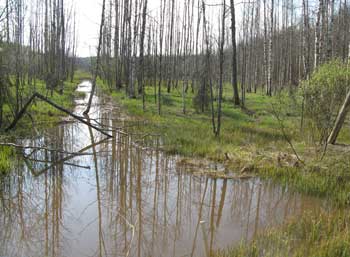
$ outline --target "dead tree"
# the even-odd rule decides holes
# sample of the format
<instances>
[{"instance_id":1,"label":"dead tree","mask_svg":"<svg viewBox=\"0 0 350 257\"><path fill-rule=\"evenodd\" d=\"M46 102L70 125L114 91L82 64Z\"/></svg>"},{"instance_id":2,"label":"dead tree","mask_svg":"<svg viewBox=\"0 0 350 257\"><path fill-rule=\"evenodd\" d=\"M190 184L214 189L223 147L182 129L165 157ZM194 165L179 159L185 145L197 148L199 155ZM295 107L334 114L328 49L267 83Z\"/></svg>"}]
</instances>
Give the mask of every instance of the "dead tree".
<instances>
[{"instance_id":1,"label":"dead tree","mask_svg":"<svg viewBox=\"0 0 350 257\"><path fill-rule=\"evenodd\" d=\"M308 0L303 0L303 57L304 71L307 77L309 76L311 68L310 67L310 28L309 15L309 11Z\"/></svg>"},{"instance_id":2,"label":"dead tree","mask_svg":"<svg viewBox=\"0 0 350 257\"><path fill-rule=\"evenodd\" d=\"M108 137L112 137L112 136L105 132L100 128L86 121L85 118L79 116L56 104L46 97L38 93L34 93L25 104L23 107L18 113L11 124L5 129L5 133L11 130L16 126L18 122L23 116L26 112L28 108L32 103L35 98L37 98L49 104L55 108L63 112L84 124L98 131L104 135Z\"/></svg>"},{"instance_id":3,"label":"dead tree","mask_svg":"<svg viewBox=\"0 0 350 257\"><path fill-rule=\"evenodd\" d=\"M218 108L217 127L215 132L215 136L218 137L220 136L221 123L222 107L223 85L224 65L224 53L225 33L225 19L226 1L224 0L223 1L222 20L220 41L219 54L219 89L218 104Z\"/></svg>"},{"instance_id":4,"label":"dead tree","mask_svg":"<svg viewBox=\"0 0 350 257\"><path fill-rule=\"evenodd\" d=\"M232 50L232 83L234 95L233 96L235 105L239 105L240 103L238 89L237 70L237 56L236 37L236 24L234 0L230 0L231 20L231 30Z\"/></svg>"},{"instance_id":5,"label":"dead tree","mask_svg":"<svg viewBox=\"0 0 350 257\"><path fill-rule=\"evenodd\" d=\"M114 48L115 68L115 85L116 89L120 90L122 86L121 83L121 72L120 62L119 57L120 59L119 53L120 55L120 45L119 47L120 41L119 33L120 29L120 7L119 0L115 0L115 21L114 40Z\"/></svg>"},{"instance_id":6,"label":"dead tree","mask_svg":"<svg viewBox=\"0 0 350 257\"><path fill-rule=\"evenodd\" d=\"M99 35L99 40L98 44L96 61L94 74L93 77L91 93L90 94L88 104L86 109L84 112L84 114L88 114L90 110L94 93L95 93L96 83L98 72L100 64L100 55L102 42L103 30L105 19L105 1L107 0L103 0L102 9L101 19Z\"/></svg>"},{"instance_id":7,"label":"dead tree","mask_svg":"<svg viewBox=\"0 0 350 257\"><path fill-rule=\"evenodd\" d=\"M339 112L333 128L328 138L328 144L335 144L338 136L343 125L345 121L346 117L349 112L350 108L350 91L349 91L346 96L345 100ZM349 51L348 64L348 70L350 67L350 42L349 44Z\"/></svg>"},{"instance_id":8,"label":"dead tree","mask_svg":"<svg viewBox=\"0 0 350 257\"><path fill-rule=\"evenodd\" d=\"M342 127L345 121L345 119L350 109L350 91L349 91L343 104L340 110L338 115L334 126L329 137L328 138L328 144L335 144L336 141Z\"/></svg>"},{"instance_id":9,"label":"dead tree","mask_svg":"<svg viewBox=\"0 0 350 257\"><path fill-rule=\"evenodd\" d=\"M273 41L274 21L274 0L271 0L270 15L270 32L269 39L268 54L268 58L267 77L267 95L270 96L272 95L272 84L273 58Z\"/></svg>"},{"instance_id":10,"label":"dead tree","mask_svg":"<svg viewBox=\"0 0 350 257\"><path fill-rule=\"evenodd\" d=\"M163 71L162 73L163 67L162 68L163 62L163 47L164 29L164 25L166 0L161 0L160 15L160 22L159 41L159 73L158 92L158 114L161 115L161 103L162 99L161 98L162 94L161 92L163 76Z\"/></svg>"},{"instance_id":11,"label":"dead tree","mask_svg":"<svg viewBox=\"0 0 350 257\"><path fill-rule=\"evenodd\" d=\"M323 0L319 0L319 4L317 14L317 16L315 28L315 49L314 64L314 68L315 68L319 65L321 57L321 37L322 39L321 32L322 32L321 25L321 19L323 11Z\"/></svg>"},{"instance_id":12,"label":"dead tree","mask_svg":"<svg viewBox=\"0 0 350 257\"><path fill-rule=\"evenodd\" d=\"M139 77L138 81L139 87L141 89L143 108L144 111L145 109L145 94L144 75L144 43L146 27L147 10L147 6L148 0L144 0L143 6L142 19L141 31L140 42L140 47L139 66Z\"/></svg>"}]
</instances>

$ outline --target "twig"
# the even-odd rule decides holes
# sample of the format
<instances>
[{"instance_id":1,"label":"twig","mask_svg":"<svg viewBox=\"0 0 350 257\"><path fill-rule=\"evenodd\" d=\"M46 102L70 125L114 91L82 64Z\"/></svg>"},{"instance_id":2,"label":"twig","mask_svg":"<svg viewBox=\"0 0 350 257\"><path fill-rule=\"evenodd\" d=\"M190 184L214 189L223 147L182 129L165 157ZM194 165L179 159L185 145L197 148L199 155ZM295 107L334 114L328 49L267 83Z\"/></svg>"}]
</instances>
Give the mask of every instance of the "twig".
<instances>
[{"instance_id":1,"label":"twig","mask_svg":"<svg viewBox=\"0 0 350 257\"><path fill-rule=\"evenodd\" d=\"M80 155L84 152L92 148L97 145L99 145L108 140L109 140L109 138L105 138L105 139L85 147L80 150L79 151L59 160L51 165L37 172L35 171L34 170L26 159L24 159L25 162L28 167L34 176L37 177L41 175L49 170L53 167L61 163L63 163Z\"/></svg>"},{"instance_id":2,"label":"twig","mask_svg":"<svg viewBox=\"0 0 350 257\"><path fill-rule=\"evenodd\" d=\"M285 131L285 127L283 122L279 116L273 104L271 104L272 106L272 112L275 117L277 120L280 126L280 128L282 132L283 136L291 148L294 153L294 154L298 160L298 161L304 165L305 165L305 163L299 156L291 140L288 135L287 135Z\"/></svg>"},{"instance_id":3,"label":"twig","mask_svg":"<svg viewBox=\"0 0 350 257\"><path fill-rule=\"evenodd\" d=\"M0 146L5 146L17 148L24 149L41 150L45 150L55 152L66 154L87 155L83 153L72 152L69 152L61 150L48 148L47 147L33 146L25 146L17 144L12 143L8 143L0 142Z\"/></svg>"},{"instance_id":4,"label":"twig","mask_svg":"<svg viewBox=\"0 0 350 257\"><path fill-rule=\"evenodd\" d=\"M91 169L91 167L89 166L84 166L72 163L63 162L63 165L66 165L79 168L86 169ZM32 158L28 158L25 156L26 159L30 161L41 163L55 163L55 162L43 160L34 159Z\"/></svg>"}]
</instances>

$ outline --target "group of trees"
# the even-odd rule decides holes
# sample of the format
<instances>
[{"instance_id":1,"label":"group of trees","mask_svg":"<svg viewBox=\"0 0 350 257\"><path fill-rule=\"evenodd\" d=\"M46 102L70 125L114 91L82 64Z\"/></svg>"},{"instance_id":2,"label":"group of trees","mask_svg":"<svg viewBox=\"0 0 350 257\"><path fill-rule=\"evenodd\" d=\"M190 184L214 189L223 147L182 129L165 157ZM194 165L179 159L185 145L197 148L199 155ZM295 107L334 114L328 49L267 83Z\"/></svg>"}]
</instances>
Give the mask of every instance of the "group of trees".
<instances>
[{"instance_id":1,"label":"group of trees","mask_svg":"<svg viewBox=\"0 0 350 257\"><path fill-rule=\"evenodd\" d=\"M350 10L347 0L270 0L256 1L250 0L242 2L233 1L185 0L181 1L169 0L159 0L159 8L150 10L147 0L129 0L117 1L109 0L103 11L106 15L103 28L99 74L111 88L124 89L128 97L142 97L145 110L145 87L154 87L154 96L160 115L162 100L162 89L170 92L175 89L181 93L183 100L182 112L186 113L186 98L189 89L195 94L193 102L197 110L203 112L207 109L212 109L213 132L218 135L220 131L220 123L222 96L225 83L231 83L233 100L234 105L245 105L245 92L256 92L261 89L266 95L271 95L284 88L294 90L302 80L307 79L316 67L332 58L339 58L345 62L349 57L350 27Z\"/></svg>"},{"instance_id":2,"label":"group of trees","mask_svg":"<svg viewBox=\"0 0 350 257\"><path fill-rule=\"evenodd\" d=\"M168 94L174 89L182 95L182 112L186 114L189 89L194 94L193 103L197 111L211 110L212 114L213 130L216 135L220 134L221 107L226 83L232 85L232 102L236 105L245 105L245 92L256 92L260 90L269 96L284 88L295 90L301 80L307 79L317 66L330 59L338 58L345 62L349 57L350 27L350 9L347 0L266 0L260 1L248 0L243 2L220 0L159 0L156 7L147 0L103 0L99 42L95 68L95 74L103 79L111 89L124 90L128 97L139 97L143 103L143 109L146 109L145 93L150 87L154 87L154 99L160 115L162 108L162 97L165 90ZM75 14L74 9L63 0L1 0L0 23L0 91L0 126L2 122L2 109L5 101L10 101L15 115L22 106L24 87L31 88L25 92L34 92L37 78L44 80L49 90L57 89L62 92L64 79L73 78L77 45Z\"/></svg>"},{"instance_id":3,"label":"group of trees","mask_svg":"<svg viewBox=\"0 0 350 257\"><path fill-rule=\"evenodd\" d=\"M47 89L51 91L56 90L62 93L64 89L64 81L68 79L73 79L75 67L75 59L77 46L75 12L71 5L67 5L64 0L1 0L0 5L0 107L0 128L3 122L3 108L6 103L10 108L13 116L17 114L22 107L25 99L33 94L36 90L38 80L44 81Z\"/></svg>"}]
</instances>

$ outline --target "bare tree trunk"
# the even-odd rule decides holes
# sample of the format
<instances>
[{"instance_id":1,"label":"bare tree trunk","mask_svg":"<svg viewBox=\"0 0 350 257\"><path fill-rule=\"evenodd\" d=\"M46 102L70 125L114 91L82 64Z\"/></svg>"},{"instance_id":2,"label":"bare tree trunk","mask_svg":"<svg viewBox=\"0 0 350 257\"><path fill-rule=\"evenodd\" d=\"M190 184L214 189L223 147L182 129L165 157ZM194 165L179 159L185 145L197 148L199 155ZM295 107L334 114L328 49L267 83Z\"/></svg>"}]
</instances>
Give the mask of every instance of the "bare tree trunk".
<instances>
[{"instance_id":1,"label":"bare tree trunk","mask_svg":"<svg viewBox=\"0 0 350 257\"><path fill-rule=\"evenodd\" d=\"M320 47L321 41L321 20L323 9L323 0L319 0L319 4L318 8L317 17L315 28L315 51L314 64L314 68L315 68L319 65L320 61L321 57L320 59L321 45Z\"/></svg>"},{"instance_id":2,"label":"bare tree trunk","mask_svg":"<svg viewBox=\"0 0 350 257\"><path fill-rule=\"evenodd\" d=\"M309 13L308 0L303 0L303 24L304 22L303 31L303 59L304 69L306 77L308 77L310 73L310 34L309 36L310 32Z\"/></svg>"},{"instance_id":3,"label":"bare tree trunk","mask_svg":"<svg viewBox=\"0 0 350 257\"><path fill-rule=\"evenodd\" d=\"M144 75L144 40L145 36L147 11L147 6L148 0L145 0L143 4L142 21L141 31L140 46L139 66L139 79L138 84L141 85L142 100L143 106L143 107L144 112L146 107L145 104L145 94Z\"/></svg>"},{"instance_id":4,"label":"bare tree trunk","mask_svg":"<svg viewBox=\"0 0 350 257\"><path fill-rule=\"evenodd\" d=\"M74 12L73 34L72 47L72 55L71 66L70 79L72 83L74 79L75 70L76 52L77 43L76 36L76 15Z\"/></svg>"},{"instance_id":5,"label":"bare tree trunk","mask_svg":"<svg viewBox=\"0 0 350 257\"><path fill-rule=\"evenodd\" d=\"M0 52L0 129L1 129L3 121L3 108L5 97L4 99L5 91L5 85L4 78L5 76L3 66L3 59L2 52ZM2 40L0 36L0 45L2 45Z\"/></svg>"},{"instance_id":6,"label":"bare tree trunk","mask_svg":"<svg viewBox=\"0 0 350 257\"><path fill-rule=\"evenodd\" d=\"M349 92L348 92L344 102L339 112L334 126L328 138L328 144L335 144L338 136L343 125L345 121L346 117L349 112L350 108L350 89ZM350 69L350 41L349 43L349 50L348 61L347 66L348 64L348 69ZM347 78L348 80L350 79L348 78Z\"/></svg>"},{"instance_id":7,"label":"bare tree trunk","mask_svg":"<svg viewBox=\"0 0 350 257\"><path fill-rule=\"evenodd\" d=\"M38 93L34 93L25 104L21 110L20 110L11 124L7 127L5 131L7 132L14 128L17 124L18 122L23 116L26 112L28 108L32 103L35 98L38 98L43 101L47 103L57 109L67 114L81 122L90 127L93 128L108 137L112 137L112 136L103 131L101 128L97 127L89 122L87 121L83 118L69 111L53 102L49 99L42 95Z\"/></svg>"},{"instance_id":8,"label":"bare tree trunk","mask_svg":"<svg viewBox=\"0 0 350 257\"><path fill-rule=\"evenodd\" d=\"M170 36L169 44L170 49L169 50L170 54L171 66L169 67L169 73L173 72L171 73L173 74L169 74L169 76L167 84L167 92L170 93L171 89L172 76L174 76L174 68L172 66L175 66L174 57L173 45L174 37L174 18L175 4L175 0L171 0L171 15L170 20L171 18L170 25L170 32L169 30Z\"/></svg>"},{"instance_id":9,"label":"bare tree trunk","mask_svg":"<svg viewBox=\"0 0 350 257\"><path fill-rule=\"evenodd\" d=\"M268 66L267 83L268 81L267 90L267 95L270 96L272 95L272 83L273 57L273 40L274 22L274 0L271 0L270 15L270 31L269 40L268 59Z\"/></svg>"},{"instance_id":10,"label":"bare tree trunk","mask_svg":"<svg viewBox=\"0 0 350 257\"><path fill-rule=\"evenodd\" d=\"M266 87L266 94L268 94L268 83L269 85L268 76L268 62L269 64L268 55L268 37L267 18L267 5L266 1L268 0L263 0L264 2L264 83Z\"/></svg>"},{"instance_id":11,"label":"bare tree trunk","mask_svg":"<svg viewBox=\"0 0 350 257\"><path fill-rule=\"evenodd\" d=\"M61 32L61 50L60 57L61 55L60 69L59 74L60 72L60 80L61 78L60 85L60 92L62 95L64 88L64 84L63 80L64 80L67 78L66 73L65 63L66 59L66 42L65 38L66 34L64 12L64 2L65 1L61 0L60 12L61 12L60 16L61 22L60 26Z\"/></svg>"},{"instance_id":12,"label":"bare tree trunk","mask_svg":"<svg viewBox=\"0 0 350 257\"><path fill-rule=\"evenodd\" d=\"M9 0L6 0L6 42L9 43L10 43L10 16L9 18L10 12L10 5Z\"/></svg>"},{"instance_id":13,"label":"bare tree trunk","mask_svg":"<svg viewBox=\"0 0 350 257\"><path fill-rule=\"evenodd\" d=\"M221 122L221 116L223 89L223 83L224 63L224 53L225 33L225 17L226 1L224 0L223 1L222 19L220 44L219 55L219 86L218 107L217 128L214 136L218 137L220 136Z\"/></svg>"},{"instance_id":14,"label":"bare tree trunk","mask_svg":"<svg viewBox=\"0 0 350 257\"><path fill-rule=\"evenodd\" d=\"M239 92L238 93L237 65L237 55L236 36L236 30L235 11L234 0L230 0L231 6L230 5L231 15L231 30L232 50L232 79L233 95L234 103L236 106L240 105Z\"/></svg>"},{"instance_id":15,"label":"bare tree trunk","mask_svg":"<svg viewBox=\"0 0 350 257\"><path fill-rule=\"evenodd\" d=\"M334 45L334 39L333 41L334 33L334 10L335 0L329 0L330 10L330 20L328 28L328 44L327 55L327 59L331 59L333 57Z\"/></svg>"},{"instance_id":16,"label":"bare tree trunk","mask_svg":"<svg viewBox=\"0 0 350 257\"><path fill-rule=\"evenodd\" d=\"M164 26L164 22L165 10L166 0L161 0L160 19L160 23L159 42L159 72L158 91L158 114L161 115L161 100L162 102L161 96L161 92L163 75L162 71L163 69L162 65L163 65L163 46Z\"/></svg>"},{"instance_id":17,"label":"bare tree trunk","mask_svg":"<svg viewBox=\"0 0 350 257\"><path fill-rule=\"evenodd\" d=\"M335 124L329 137L328 138L328 144L335 144L336 141L342 127L345 121L345 119L350 109L350 91L349 91L343 104L340 110L336 120Z\"/></svg>"},{"instance_id":18,"label":"bare tree trunk","mask_svg":"<svg viewBox=\"0 0 350 257\"><path fill-rule=\"evenodd\" d=\"M101 19L99 35L99 39L97 51L97 56L95 69L93 77L92 86L92 87L88 103L86 110L85 109L84 114L88 114L90 110L93 97L93 96L95 92L97 76L100 64L100 55L102 42L103 30L105 18L105 1L107 0L103 0L102 9Z\"/></svg>"}]
</instances>

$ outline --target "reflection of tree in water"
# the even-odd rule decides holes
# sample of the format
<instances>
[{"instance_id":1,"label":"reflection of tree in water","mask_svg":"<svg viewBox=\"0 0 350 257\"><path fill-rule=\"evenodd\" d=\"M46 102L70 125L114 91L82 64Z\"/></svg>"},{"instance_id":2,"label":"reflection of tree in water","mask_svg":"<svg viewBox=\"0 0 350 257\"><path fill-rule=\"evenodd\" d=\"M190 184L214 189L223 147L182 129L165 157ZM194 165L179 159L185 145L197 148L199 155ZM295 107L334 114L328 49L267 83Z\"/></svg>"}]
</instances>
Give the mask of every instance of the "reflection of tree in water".
<instances>
[{"instance_id":1,"label":"reflection of tree in water","mask_svg":"<svg viewBox=\"0 0 350 257\"><path fill-rule=\"evenodd\" d=\"M136 144L137 135L121 133L115 130L111 130L113 138L107 141L100 133L73 124L66 124L55 128L46 136L37 140L37 144L43 144L52 149L64 149L66 152L44 150L26 154L27 160L24 164L20 158L13 173L1 178L0 201L1 207L0 220L0 256L70 256L73 249L75 256L86 256L85 252L91 248L87 254L97 256L209 256L215 249L228 246L243 239L248 240L262 228L278 223L291 216L299 214L301 210L313 208L309 199L289 192L270 183L254 179L244 181L215 179L192 176L187 173L187 167L178 165L176 157L168 156L159 150L160 140L156 138L153 143L154 149L144 149ZM101 111L94 114L94 118L98 117L105 128L119 127L120 123L110 111ZM87 195L75 195L74 187L79 189L85 182L93 192ZM72 212L75 207L73 199L77 199L83 207L80 217L75 217ZM80 249L87 244L80 244L87 234L94 239L87 242L89 249ZM70 156L67 152L79 151L80 147L85 148L83 155ZM86 211L92 214L93 220L83 218ZM39 170L44 171L33 176L30 170Z\"/></svg>"},{"instance_id":2,"label":"reflection of tree in water","mask_svg":"<svg viewBox=\"0 0 350 257\"><path fill-rule=\"evenodd\" d=\"M8 175L1 178L1 206L3 210L0 214L1 218L0 237L2 244L0 251L0 256L59 256L61 250L63 209L64 189L64 180L63 165L58 165L51 169L38 179L34 179L29 171L19 158L18 164L13 172ZM64 129L62 126L55 129L55 140L46 143L58 149L62 149ZM38 158L41 154L48 161L45 165L50 162L54 162L61 157L61 154L56 152L46 152L33 154L34 158Z\"/></svg>"},{"instance_id":3,"label":"reflection of tree in water","mask_svg":"<svg viewBox=\"0 0 350 257\"><path fill-rule=\"evenodd\" d=\"M193 252L193 257L203 253L208 255L219 246L225 246L234 240L249 239L261 228L282 220L291 214L302 210L295 203L300 202L300 197L289 193L272 185L266 185L257 180L245 181L211 180L189 176L184 171L185 167L176 167L176 158L167 156L159 150L143 151L132 146L130 138L120 134L111 142L112 150L110 157L109 166L106 171L115 171L119 174L117 179L112 175L106 177L104 211L108 210L107 217L117 217L110 220L105 227L111 235L105 238L113 238L115 242L110 242L111 252L117 253L121 256L179 256ZM235 231L230 231L226 226L231 223L237 226ZM229 232L234 235L225 239ZM111 183L111 178L118 183Z\"/></svg>"}]
</instances>

